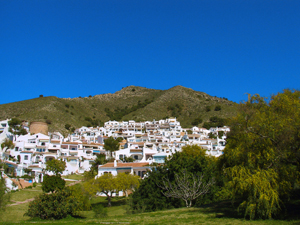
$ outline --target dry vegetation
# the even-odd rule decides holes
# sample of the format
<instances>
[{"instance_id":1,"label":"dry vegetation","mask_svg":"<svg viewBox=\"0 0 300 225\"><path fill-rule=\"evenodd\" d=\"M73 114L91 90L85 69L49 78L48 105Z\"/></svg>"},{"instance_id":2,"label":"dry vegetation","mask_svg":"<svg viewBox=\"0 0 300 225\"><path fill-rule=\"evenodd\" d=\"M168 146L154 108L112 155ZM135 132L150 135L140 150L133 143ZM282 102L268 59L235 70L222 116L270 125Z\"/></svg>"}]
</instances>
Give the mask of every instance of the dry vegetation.
<instances>
[{"instance_id":1,"label":"dry vegetation","mask_svg":"<svg viewBox=\"0 0 300 225\"><path fill-rule=\"evenodd\" d=\"M59 131L65 134L68 132L65 128L65 124L69 124L75 128L82 126L92 125L97 124L101 125L106 121L116 118L120 120L128 120L132 119L138 121L152 120L154 119L158 120L164 118L175 116L181 123L183 127L191 127L192 120L201 117L203 122L208 121L210 117L215 116L226 118L234 116L236 111L237 104L226 99L210 96L205 93L196 91L181 86L177 86L167 90L159 90L143 88L144 87L129 86L120 90L113 94L105 94L87 97L80 97L72 99L52 97L41 97L23 101L0 105L0 120L15 117L29 121L38 121L49 122L49 131ZM221 111L214 111L215 107L219 105L221 107ZM108 116L107 109L109 109L112 114ZM210 105L211 111L205 110Z\"/></svg>"}]
</instances>

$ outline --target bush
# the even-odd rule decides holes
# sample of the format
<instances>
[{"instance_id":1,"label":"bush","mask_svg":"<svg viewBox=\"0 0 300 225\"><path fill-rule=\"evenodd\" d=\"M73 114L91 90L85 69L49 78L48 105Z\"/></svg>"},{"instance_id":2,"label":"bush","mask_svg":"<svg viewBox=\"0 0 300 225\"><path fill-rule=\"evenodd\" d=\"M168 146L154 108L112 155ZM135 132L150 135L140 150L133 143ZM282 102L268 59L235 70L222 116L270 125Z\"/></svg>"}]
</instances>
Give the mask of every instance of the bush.
<instances>
[{"instance_id":1,"label":"bush","mask_svg":"<svg viewBox=\"0 0 300 225\"><path fill-rule=\"evenodd\" d=\"M50 194L42 194L35 198L35 200L29 203L29 207L27 212L24 215L32 218L49 219L55 220L65 218L69 215L73 216L77 214L76 213L78 209L78 203L77 199L71 196L71 195L68 189L60 191Z\"/></svg>"},{"instance_id":2,"label":"bush","mask_svg":"<svg viewBox=\"0 0 300 225\"><path fill-rule=\"evenodd\" d=\"M215 111L220 111L221 110L221 106L219 105L217 105L214 110Z\"/></svg>"},{"instance_id":3,"label":"bush","mask_svg":"<svg viewBox=\"0 0 300 225\"><path fill-rule=\"evenodd\" d=\"M42 188L43 192L47 192L45 193L57 191L64 189L65 185L66 182L59 176L61 175L55 176L53 176L45 175L43 179Z\"/></svg>"},{"instance_id":4,"label":"bush","mask_svg":"<svg viewBox=\"0 0 300 225\"><path fill-rule=\"evenodd\" d=\"M107 217L107 207L106 209L103 205L99 204L98 205L94 205L92 209L94 213L94 218L100 218Z\"/></svg>"}]
</instances>

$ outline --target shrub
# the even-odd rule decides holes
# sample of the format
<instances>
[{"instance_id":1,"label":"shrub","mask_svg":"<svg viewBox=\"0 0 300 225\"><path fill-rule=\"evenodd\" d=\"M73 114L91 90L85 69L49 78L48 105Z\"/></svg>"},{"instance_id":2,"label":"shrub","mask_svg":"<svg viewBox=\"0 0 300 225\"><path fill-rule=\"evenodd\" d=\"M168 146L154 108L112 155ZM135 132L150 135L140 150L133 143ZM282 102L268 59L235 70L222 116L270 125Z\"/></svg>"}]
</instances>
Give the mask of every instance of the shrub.
<instances>
[{"instance_id":1,"label":"shrub","mask_svg":"<svg viewBox=\"0 0 300 225\"><path fill-rule=\"evenodd\" d=\"M210 106L206 106L205 111L207 112L211 111L211 107Z\"/></svg>"},{"instance_id":2,"label":"shrub","mask_svg":"<svg viewBox=\"0 0 300 225\"><path fill-rule=\"evenodd\" d=\"M215 111L220 111L221 110L221 106L219 105L217 105L214 110Z\"/></svg>"},{"instance_id":3,"label":"shrub","mask_svg":"<svg viewBox=\"0 0 300 225\"><path fill-rule=\"evenodd\" d=\"M51 120L47 119L46 118L46 123L49 124L53 123L52 122Z\"/></svg>"},{"instance_id":4,"label":"shrub","mask_svg":"<svg viewBox=\"0 0 300 225\"><path fill-rule=\"evenodd\" d=\"M94 205L92 209L94 213L94 218L100 218L107 217L107 207L106 209L103 205L99 204L98 205Z\"/></svg>"},{"instance_id":5,"label":"shrub","mask_svg":"<svg viewBox=\"0 0 300 225\"><path fill-rule=\"evenodd\" d=\"M35 200L29 203L29 207L27 212L24 215L28 216L32 218L49 219L53 219L55 220L65 218L69 215L73 216L77 214L76 213L78 209L78 203L77 199L71 196L70 191L66 189L66 190L59 191L51 194L42 194L35 198Z\"/></svg>"},{"instance_id":6,"label":"shrub","mask_svg":"<svg viewBox=\"0 0 300 225\"><path fill-rule=\"evenodd\" d=\"M43 191L47 193L56 191L61 190L65 187L65 180L62 179L59 175L57 176L53 176L45 175L43 179L42 188Z\"/></svg>"}]
</instances>

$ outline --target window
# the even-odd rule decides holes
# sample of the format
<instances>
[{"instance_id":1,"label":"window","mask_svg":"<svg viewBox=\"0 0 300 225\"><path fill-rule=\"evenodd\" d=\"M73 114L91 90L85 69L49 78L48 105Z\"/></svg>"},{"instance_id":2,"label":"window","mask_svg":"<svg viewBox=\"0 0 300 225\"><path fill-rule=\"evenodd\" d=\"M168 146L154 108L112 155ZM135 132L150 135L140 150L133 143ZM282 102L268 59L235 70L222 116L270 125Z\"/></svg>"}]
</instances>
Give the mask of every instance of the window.
<instances>
[{"instance_id":1,"label":"window","mask_svg":"<svg viewBox=\"0 0 300 225\"><path fill-rule=\"evenodd\" d=\"M28 160L28 155L25 155L24 158L24 160Z\"/></svg>"}]
</instances>

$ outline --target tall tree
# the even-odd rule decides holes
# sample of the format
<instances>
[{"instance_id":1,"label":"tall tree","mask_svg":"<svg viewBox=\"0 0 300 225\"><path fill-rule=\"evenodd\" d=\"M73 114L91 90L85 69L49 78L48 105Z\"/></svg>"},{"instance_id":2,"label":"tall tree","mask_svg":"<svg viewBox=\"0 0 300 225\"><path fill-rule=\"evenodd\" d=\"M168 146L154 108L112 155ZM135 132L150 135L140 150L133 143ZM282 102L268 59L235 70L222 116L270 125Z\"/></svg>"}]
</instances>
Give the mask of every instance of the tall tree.
<instances>
[{"instance_id":1,"label":"tall tree","mask_svg":"<svg viewBox=\"0 0 300 225\"><path fill-rule=\"evenodd\" d=\"M66 162L65 162L61 160L53 159L46 162L46 171L52 172L56 175L62 174L66 167Z\"/></svg>"},{"instance_id":2,"label":"tall tree","mask_svg":"<svg viewBox=\"0 0 300 225\"><path fill-rule=\"evenodd\" d=\"M220 161L220 166L227 180L226 187L233 199L243 199L238 209L251 218L270 218L280 212L281 206L285 199L289 199L291 192L299 183L300 143L300 91L283 90L283 92L273 96L268 100L257 95L251 97L250 101L240 105L239 114L231 121L231 131L228 136L226 147Z\"/></svg>"},{"instance_id":3,"label":"tall tree","mask_svg":"<svg viewBox=\"0 0 300 225\"><path fill-rule=\"evenodd\" d=\"M6 184L5 180L2 176L1 171L0 172L0 214L1 212L1 211L5 210L6 206L7 202L8 203L10 196L8 192L7 192L8 190L6 186Z\"/></svg>"},{"instance_id":4,"label":"tall tree","mask_svg":"<svg viewBox=\"0 0 300 225\"><path fill-rule=\"evenodd\" d=\"M126 197L128 197L128 191L132 191L139 187L140 183L139 181L140 177L138 176L126 173L118 173L117 178L117 182L118 182L120 186L119 188L124 192Z\"/></svg>"},{"instance_id":5,"label":"tall tree","mask_svg":"<svg viewBox=\"0 0 300 225\"><path fill-rule=\"evenodd\" d=\"M107 196L108 202L108 207L112 206L111 205L111 199L114 193L117 193L120 189L120 185L118 182L116 177L109 173L108 173L101 176L96 179L92 179L86 182L85 182L84 186L86 191L92 196L97 194L98 193L103 193Z\"/></svg>"},{"instance_id":6,"label":"tall tree","mask_svg":"<svg viewBox=\"0 0 300 225\"><path fill-rule=\"evenodd\" d=\"M167 197L171 197L181 199L185 201L186 207L191 207L192 205L192 201L198 198L199 196L207 194L210 190L210 187L214 184L214 180L213 178L207 182L203 182L203 174L194 174L190 173L185 170L183 170L179 173L175 173L175 178L174 182L171 182L169 178L164 177L164 178L161 185L158 186L164 190L163 194Z\"/></svg>"},{"instance_id":7,"label":"tall tree","mask_svg":"<svg viewBox=\"0 0 300 225\"><path fill-rule=\"evenodd\" d=\"M179 207L184 206L184 201L173 197L165 197L160 186L164 185L162 181L166 178L173 184L175 181L176 174L180 174L183 168L189 173L203 173L202 182L207 183L214 177L216 176L216 159L207 155L204 149L196 145L192 145L183 147L181 152L176 152L170 159L166 160L165 165L157 166L151 171L149 171L146 178L142 180L138 189L134 191L131 199L130 206L133 211L139 210L143 206L145 211L152 211L175 207ZM217 184L210 186L210 193L201 196L194 200L198 206L199 205L209 203L215 200L215 194L218 190L218 185Z\"/></svg>"},{"instance_id":8,"label":"tall tree","mask_svg":"<svg viewBox=\"0 0 300 225\"><path fill-rule=\"evenodd\" d=\"M9 149L13 149L15 146L13 142L7 138L1 143L1 147L3 151L4 148Z\"/></svg>"},{"instance_id":9,"label":"tall tree","mask_svg":"<svg viewBox=\"0 0 300 225\"><path fill-rule=\"evenodd\" d=\"M110 151L111 155L112 153L113 152L119 149L119 145L120 145L118 140L116 140L112 137L110 137L104 141L104 146L105 150Z\"/></svg>"}]
</instances>

